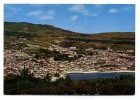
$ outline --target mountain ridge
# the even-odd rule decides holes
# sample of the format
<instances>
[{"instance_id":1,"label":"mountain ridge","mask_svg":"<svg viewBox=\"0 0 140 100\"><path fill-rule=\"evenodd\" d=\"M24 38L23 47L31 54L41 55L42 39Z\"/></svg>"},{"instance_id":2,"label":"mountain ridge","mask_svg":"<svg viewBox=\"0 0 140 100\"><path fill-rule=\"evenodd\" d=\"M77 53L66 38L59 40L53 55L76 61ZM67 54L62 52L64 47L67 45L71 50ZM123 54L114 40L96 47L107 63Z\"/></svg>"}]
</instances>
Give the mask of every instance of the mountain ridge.
<instances>
[{"instance_id":1,"label":"mountain ridge","mask_svg":"<svg viewBox=\"0 0 140 100\"><path fill-rule=\"evenodd\" d=\"M120 32L118 31L118 32L117 31L116 32L97 32L97 33L81 33L81 32L74 32L75 31L67 30L67 29L63 29L64 28L57 27L53 25L49 25L49 24L35 24L35 23L30 23L30 22L8 22L6 21L4 22L4 27L6 27L6 24L15 24L16 25L16 24L26 24L27 25L27 24L30 24L30 25L37 25L37 26L40 26L45 28L56 28L62 30L62 31L66 31L71 33L86 34L86 35L94 35L94 34L106 34L107 33L111 34L111 33L135 33L135 32ZM4 29L5 29L5 28Z\"/></svg>"}]
</instances>

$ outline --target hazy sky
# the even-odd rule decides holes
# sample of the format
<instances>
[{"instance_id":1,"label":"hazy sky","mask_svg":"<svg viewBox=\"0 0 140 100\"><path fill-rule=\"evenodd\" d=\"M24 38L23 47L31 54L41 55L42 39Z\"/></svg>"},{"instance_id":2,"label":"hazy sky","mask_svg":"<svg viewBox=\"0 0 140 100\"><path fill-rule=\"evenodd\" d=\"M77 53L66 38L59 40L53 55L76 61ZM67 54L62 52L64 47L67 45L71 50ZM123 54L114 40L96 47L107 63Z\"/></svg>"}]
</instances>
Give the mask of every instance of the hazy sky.
<instances>
[{"instance_id":1,"label":"hazy sky","mask_svg":"<svg viewBox=\"0 0 140 100\"><path fill-rule=\"evenodd\" d=\"M135 5L125 4L127 5L113 4L104 5L94 4L85 4L87 5L80 4L76 5L68 4L44 4L38 4L40 5L34 4L5 4L4 7L4 21L13 22L28 22L40 24L48 24L65 29L77 32L86 33L91 33L110 32L134 32L135 30Z\"/></svg>"}]
</instances>

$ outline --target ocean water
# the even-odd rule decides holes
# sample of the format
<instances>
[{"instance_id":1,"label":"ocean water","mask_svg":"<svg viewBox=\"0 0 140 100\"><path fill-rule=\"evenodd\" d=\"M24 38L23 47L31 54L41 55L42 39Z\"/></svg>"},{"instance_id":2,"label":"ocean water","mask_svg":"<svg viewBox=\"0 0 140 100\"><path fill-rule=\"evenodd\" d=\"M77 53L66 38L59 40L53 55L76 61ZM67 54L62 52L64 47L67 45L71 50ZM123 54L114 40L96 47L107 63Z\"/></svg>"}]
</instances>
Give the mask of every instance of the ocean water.
<instances>
[{"instance_id":1,"label":"ocean water","mask_svg":"<svg viewBox=\"0 0 140 100\"><path fill-rule=\"evenodd\" d=\"M86 80L99 78L103 78L107 79L108 77L108 79L113 78L118 78L122 75L130 75L134 77L135 77L135 72L116 72L108 73L104 73L98 72L100 73L70 73L69 75L72 80Z\"/></svg>"}]
</instances>

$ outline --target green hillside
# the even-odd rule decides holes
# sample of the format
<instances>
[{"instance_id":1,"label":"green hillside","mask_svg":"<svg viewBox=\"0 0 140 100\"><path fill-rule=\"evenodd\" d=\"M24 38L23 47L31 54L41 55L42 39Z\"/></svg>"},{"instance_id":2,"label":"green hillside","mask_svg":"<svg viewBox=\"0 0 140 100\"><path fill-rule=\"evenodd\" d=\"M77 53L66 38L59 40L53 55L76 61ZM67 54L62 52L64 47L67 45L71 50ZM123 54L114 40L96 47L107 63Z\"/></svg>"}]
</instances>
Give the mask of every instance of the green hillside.
<instances>
[{"instance_id":1,"label":"green hillside","mask_svg":"<svg viewBox=\"0 0 140 100\"><path fill-rule=\"evenodd\" d=\"M5 47L7 47L9 42L13 42L20 41L26 44L34 44L42 46L48 46L42 42L47 42L59 45L63 47L67 47L74 46L81 50L81 51L86 49L84 48L90 48L90 47L98 49L106 49L107 46L111 46L112 49L117 50L122 50L135 49L135 33L133 32L116 32L104 33L92 34L88 34L78 33L66 30L56 27L49 25L35 24L23 22L4 22L4 37ZM36 42L39 41L41 42Z\"/></svg>"},{"instance_id":2,"label":"green hillside","mask_svg":"<svg viewBox=\"0 0 140 100\"><path fill-rule=\"evenodd\" d=\"M37 33L51 34L55 34L57 31L57 34L62 34L62 35L67 34L71 34L75 33L67 30L66 30L56 27L50 25L36 24L29 23L25 22L4 22L4 31L19 32L26 32L30 33L30 32L35 33L39 32Z\"/></svg>"}]
</instances>

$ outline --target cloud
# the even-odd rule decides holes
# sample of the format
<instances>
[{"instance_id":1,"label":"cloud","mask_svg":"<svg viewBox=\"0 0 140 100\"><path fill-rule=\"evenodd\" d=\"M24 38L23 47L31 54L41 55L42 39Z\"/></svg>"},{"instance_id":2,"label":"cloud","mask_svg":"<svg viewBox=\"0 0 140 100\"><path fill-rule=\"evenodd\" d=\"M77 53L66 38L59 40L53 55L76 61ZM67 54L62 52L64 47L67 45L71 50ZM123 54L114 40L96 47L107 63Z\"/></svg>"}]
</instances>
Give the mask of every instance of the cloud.
<instances>
[{"instance_id":1,"label":"cloud","mask_svg":"<svg viewBox=\"0 0 140 100\"><path fill-rule=\"evenodd\" d=\"M108 12L109 13L115 13L122 12L131 11L135 11L135 5L131 4L132 5L127 5L119 9L113 8L109 9Z\"/></svg>"},{"instance_id":2,"label":"cloud","mask_svg":"<svg viewBox=\"0 0 140 100\"><path fill-rule=\"evenodd\" d=\"M69 11L74 12L83 13L81 14L87 15L88 13L87 9L86 9L85 5L81 4L77 4L72 6L69 8Z\"/></svg>"},{"instance_id":3,"label":"cloud","mask_svg":"<svg viewBox=\"0 0 140 100\"><path fill-rule=\"evenodd\" d=\"M109 9L108 13L118 13L119 11L119 10L115 8L110 8L112 9Z\"/></svg>"},{"instance_id":4,"label":"cloud","mask_svg":"<svg viewBox=\"0 0 140 100\"><path fill-rule=\"evenodd\" d=\"M26 14L29 16L34 16L38 18L36 19L43 20L49 20L54 19L55 14L55 10L50 10L46 11L36 10L37 11L33 11Z\"/></svg>"},{"instance_id":5,"label":"cloud","mask_svg":"<svg viewBox=\"0 0 140 100\"><path fill-rule=\"evenodd\" d=\"M19 13L22 14L23 13L21 8L17 7L13 4L4 4L4 18L9 18L14 16Z\"/></svg>"},{"instance_id":6,"label":"cloud","mask_svg":"<svg viewBox=\"0 0 140 100\"><path fill-rule=\"evenodd\" d=\"M72 19L73 21L77 19L79 16L77 15L75 15L71 17L71 21Z\"/></svg>"},{"instance_id":7,"label":"cloud","mask_svg":"<svg viewBox=\"0 0 140 100\"><path fill-rule=\"evenodd\" d=\"M18 12L22 11L22 9L17 7L15 7L14 3L13 5L9 4L5 4L4 7L5 10L10 11L13 13L14 12Z\"/></svg>"},{"instance_id":8,"label":"cloud","mask_svg":"<svg viewBox=\"0 0 140 100\"><path fill-rule=\"evenodd\" d=\"M94 17L99 15L96 13L89 12L85 5L81 4L75 4L77 5L72 5L68 10L72 12L75 12L80 13L85 16L91 16Z\"/></svg>"},{"instance_id":9,"label":"cloud","mask_svg":"<svg viewBox=\"0 0 140 100\"><path fill-rule=\"evenodd\" d=\"M19 12L23 10L20 8L13 8L15 7L11 8L11 11L15 12Z\"/></svg>"}]
</instances>

